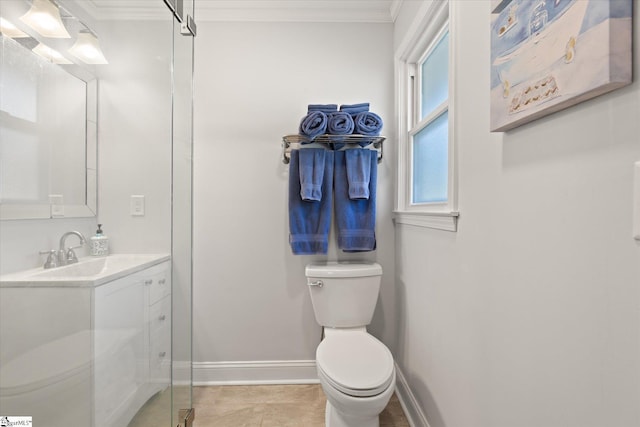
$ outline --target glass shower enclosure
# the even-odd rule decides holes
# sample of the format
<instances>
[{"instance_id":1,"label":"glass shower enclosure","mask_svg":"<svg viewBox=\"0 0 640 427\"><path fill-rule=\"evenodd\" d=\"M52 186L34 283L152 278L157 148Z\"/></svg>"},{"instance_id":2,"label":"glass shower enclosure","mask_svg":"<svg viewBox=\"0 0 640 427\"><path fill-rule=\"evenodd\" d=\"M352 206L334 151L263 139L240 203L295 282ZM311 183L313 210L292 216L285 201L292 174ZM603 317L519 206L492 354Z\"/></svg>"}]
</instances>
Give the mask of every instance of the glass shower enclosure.
<instances>
[{"instance_id":1,"label":"glass shower enclosure","mask_svg":"<svg viewBox=\"0 0 640 427\"><path fill-rule=\"evenodd\" d=\"M192 401L192 219L193 72L195 29L195 0L151 0L144 2L87 2L83 0L0 0L0 324L0 421L37 426L128 427L189 427L194 417ZM95 256L91 251L98 222L109 239L109 255ZM44 16L63 33L46 33L32 17Z\"/></svg>"}]
</instances>

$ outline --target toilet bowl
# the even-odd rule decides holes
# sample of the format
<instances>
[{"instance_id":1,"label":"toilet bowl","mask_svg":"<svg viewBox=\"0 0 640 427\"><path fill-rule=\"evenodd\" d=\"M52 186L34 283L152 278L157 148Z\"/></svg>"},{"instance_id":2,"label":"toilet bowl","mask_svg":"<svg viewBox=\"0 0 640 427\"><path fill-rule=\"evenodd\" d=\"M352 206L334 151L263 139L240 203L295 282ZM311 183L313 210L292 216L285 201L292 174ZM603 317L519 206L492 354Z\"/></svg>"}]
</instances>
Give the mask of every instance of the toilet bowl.
<instances>
[{"instance_id":1,"label":"toilet bowl","mask_svg":"<svg viewBox=\"0 0 640 427\"><path fill-rule=\"evenodd\" d=\"M318 347L316 353L316 361L318 376L327 400L325 419L326 426L335 427L379 427L379 415L386 406L395 389L395 372L393 358L388 348L362 328L355 329L325 329L325 338Z\"/></svg>"},{"instance_id":2,"label":"toilet bowl","mask_svg":"<svg viewBox=\"0 0 640 427\"><path fill-rule=\"evenodd\" d=\"M308 265L306 271L311 298L317 322L324 327L324 338L316 349L316 362L318 377L327 399L325 421L327 427L379 427L379 414L385 409L395 389L395 367L392 355L385 345L367 332L366 327L371 321L377 300L382 270L380 264L346 264L330 263L319 265Z\"/></svg>"}]
</instances>

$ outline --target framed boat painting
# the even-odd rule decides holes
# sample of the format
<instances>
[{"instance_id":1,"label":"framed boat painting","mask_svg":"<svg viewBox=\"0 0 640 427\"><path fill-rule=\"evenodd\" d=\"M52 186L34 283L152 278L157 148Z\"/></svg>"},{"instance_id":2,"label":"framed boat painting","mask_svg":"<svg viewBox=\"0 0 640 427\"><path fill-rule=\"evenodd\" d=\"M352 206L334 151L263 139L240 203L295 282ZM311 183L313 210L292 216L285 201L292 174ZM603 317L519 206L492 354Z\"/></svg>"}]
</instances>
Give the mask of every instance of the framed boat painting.
<instances>
[{"instance_id":1,"label":"framed boat painting","mask_svg":"<svg viewBox=\"0 0 640 427\"><path fill-rule=\"evenodd\" d=\"M505 131L631 83L632 77L632 0L491 0L491 131Z\"/></svg>"}]
</instances>

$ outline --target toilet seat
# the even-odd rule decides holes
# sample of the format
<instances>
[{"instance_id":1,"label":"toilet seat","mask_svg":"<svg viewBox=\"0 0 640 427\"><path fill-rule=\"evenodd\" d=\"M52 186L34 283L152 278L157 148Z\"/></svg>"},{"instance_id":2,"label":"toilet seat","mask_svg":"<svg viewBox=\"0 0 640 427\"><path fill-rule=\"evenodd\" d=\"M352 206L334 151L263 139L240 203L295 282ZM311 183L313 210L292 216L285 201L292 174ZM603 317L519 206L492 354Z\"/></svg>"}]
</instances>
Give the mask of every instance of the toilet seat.
<instances>
[{"instance_id":1,"label":"toilet seat","mask_svg":"<svg viewBox=\"0 0 640 427\"><path fill-rule=\"evenodd\" d=\"M319 375L332 387L347 395L358 397L368 397L380 394L390 386L393 378L394 366L393 358L388 348L381 342L366 332L362 331L334 331L319 344L316 353L316 361Z\"/></svg>"}]
</instances>

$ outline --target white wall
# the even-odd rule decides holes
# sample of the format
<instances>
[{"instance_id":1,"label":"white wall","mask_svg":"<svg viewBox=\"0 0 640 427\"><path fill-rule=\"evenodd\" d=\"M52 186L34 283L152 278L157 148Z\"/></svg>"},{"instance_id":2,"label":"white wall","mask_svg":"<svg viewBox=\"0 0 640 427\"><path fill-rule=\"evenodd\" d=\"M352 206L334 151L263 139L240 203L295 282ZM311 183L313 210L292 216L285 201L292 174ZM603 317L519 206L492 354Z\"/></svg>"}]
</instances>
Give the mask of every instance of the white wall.
<instances>
[{"instance_id":1,"label":"white wall","mask_svg":"<svg viewBox=\"0 0 640 427\"><path fill-rule=\"evenodd\" d=\"M489 133L489 1L458 1L457 28L456 106L459 177L459 231L452 233L401 225L396 228L396 260L398 296L398 344L394 353L413 394L431 427L520 427L589 426L628 427L640 425L640 244L632 239L632 164L640 158L640 87L638 83L505 133ZM640 39L634 32L634 66L637 71ZM395 37L402 37L406 28L396 28Z\"/></svg>"},{"instance_id":2,"label":"white wall","mask_svg":"<svg viewBox=\"0 0 640 427\"><path fill-rule=\"evenodd\" d=\"M96 218L82 218L68 219L63 218L59 219L7 220L0 221L0 275L43 266L47 256L37 252L58 249L60 237L67 231L74 230L82 232L87 238L95 233ZM88 255L86 247L75 251L79 256ZM69 237L67 245L71 244L76 245L76 237Z\"/></svg>"},{"instance_id":3,"label":"white wall","mask_svg":"<svg viewBox=\"0 0 640 427\"><path fill-rule=\"evenodd\" d=\"M282 163L280 143L283 135L295 133L309 103L345 103L370 102L372 111L379 113L385 122L384 134L393 135L393 97L392 24L248 23L199 22L196 43L196 67L194 181L194 362L301 360L313 360L321 331L315 321L304 274L304 265L316 260L355 259L378 260L384 267L383 295L393 288L393 253L394 241L391 217L394 167L393 138L388 141L378 180L378 251L366 255L348 257L338 253L334 243L328 256L293 256L288 244L287 188L289 167ZM371 330L380 336L389 335L395 308L383 298Z\"/></svg>"},{"instance_id":4,"label":"white wall","mask_svg":"<svg viewBox=\"0 0 640 427\"><path fill-rule=\"evenodd\" d=\"M110 251L121 253L167 253L171 251L171 127L172 95L171 72L172 48L172 22L168 19L161 21L100 21L98 30L102 35L100 44L110 64L99 69L99 107L98 111L99 159L99 207L98 222L103 223L103 229L110 239ZM130 195L145 195L145 216L132 216L130 213Z\"/></svg>"}]
</instances>

